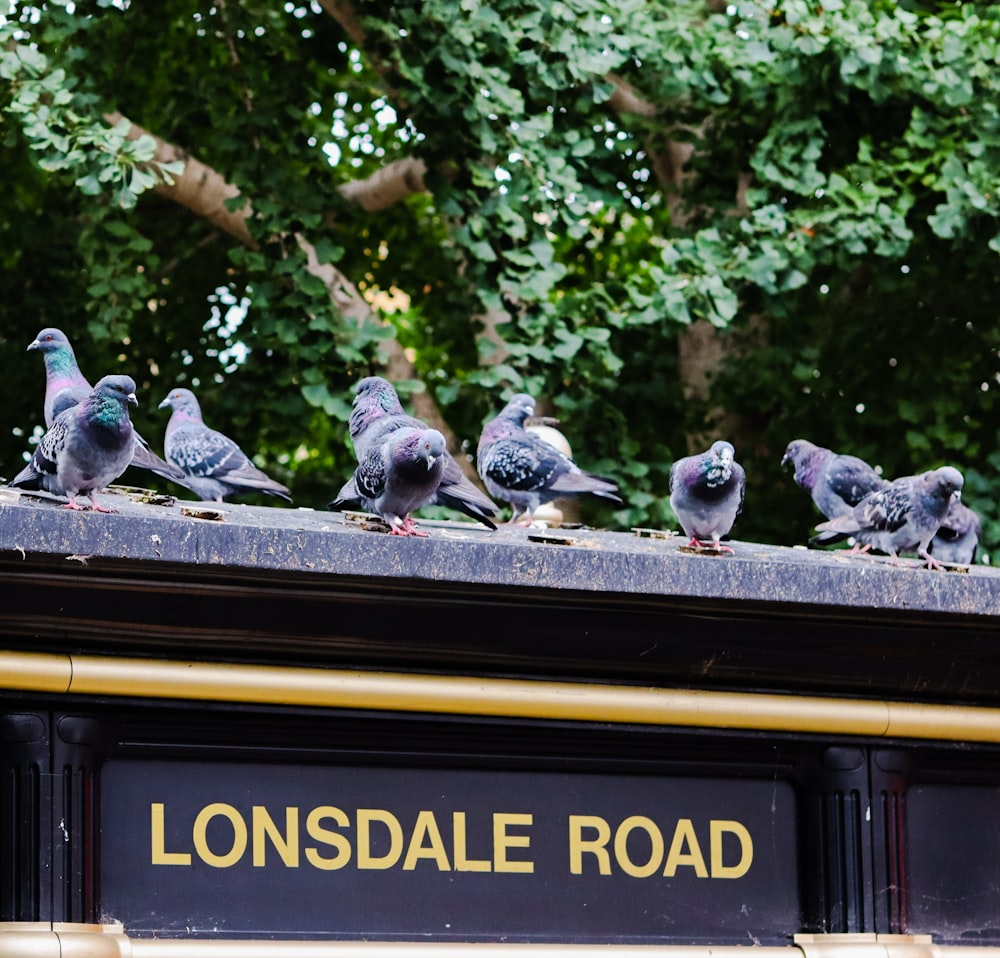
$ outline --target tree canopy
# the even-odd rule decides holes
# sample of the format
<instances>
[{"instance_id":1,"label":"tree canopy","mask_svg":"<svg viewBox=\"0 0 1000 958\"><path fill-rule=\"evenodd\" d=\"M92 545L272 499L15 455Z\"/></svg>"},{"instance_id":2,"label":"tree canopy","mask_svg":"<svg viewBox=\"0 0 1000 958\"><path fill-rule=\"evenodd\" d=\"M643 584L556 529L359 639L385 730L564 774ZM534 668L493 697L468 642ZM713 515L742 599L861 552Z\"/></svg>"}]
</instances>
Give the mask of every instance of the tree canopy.
<instances>
[{"instance_id":1,"label":"tree canopy","mask_svg":"<svg viewBox=\"0 0 1000 958\"><path fill-rule=\"evenodd\" d=\"M862 456L893 477L951 463L966 475L965 500L985 517L987 551L1000 543L1000 512L992 495L1000 462L1000 16L990 2L799 0L721 3L690 0L440 0L264 2L260 0L53 0L11 4L0 30L0 115L5 181L0 197L0 349L4 365L1 473L12 476L41 420L41 369L23 350L43 325L67 331L89 376L128 371L141 385L137 425L157 446L164 422L155 406L175 384L197 391L209 424L230 434L306 506L325 504L354 468L345 426L353 381L374 371L393 380L416 413L446 428L454 448L473 455L480 428L512 392L532 392L559 420L582 467L618 479L626 505L584 513L605 527L671 526L666 477L672 460L719 436L732 440L748 475L747 501L734 536L788 544L803 541L819 516L778 464L787 441L799 437Z\"/></svg>"}]
</instances>

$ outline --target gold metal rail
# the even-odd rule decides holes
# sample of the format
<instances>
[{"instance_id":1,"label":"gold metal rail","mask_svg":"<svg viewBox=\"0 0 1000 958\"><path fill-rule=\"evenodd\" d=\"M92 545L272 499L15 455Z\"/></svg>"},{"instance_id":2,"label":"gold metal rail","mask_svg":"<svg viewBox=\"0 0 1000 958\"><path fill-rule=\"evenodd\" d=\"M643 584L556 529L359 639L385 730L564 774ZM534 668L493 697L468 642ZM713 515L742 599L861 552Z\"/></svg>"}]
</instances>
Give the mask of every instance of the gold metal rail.
<instances>
[{"instance_id":1,"label":"gold metal rail","mask_svg":"<svg viewBox=\"0 0 1000 958\"><path fill-rule=\"evenodd\" d=\"M951 947L935 945L929 936L857 934L837 935L795 935L794 943L784 947L734 946L611 945L407 942L346 942L129 938L120 924L99 925L47 923L0 923L0 953L6 958L287 958L425 958L440 955L444 958L485 958L489 956L520 958L741 958L749 953L755 958L1000 958L1000 948L992 946Z\"/></svg>"},{"instance_id":2,"label":"gold metal rail","mask_svg":"<svg viewBox=\"0 0 1000 958\"><path fill-rule=\"evenodd\" d=\"M46 654L0 650L0 689L53 693L356 709L771 731L1000 743L1000 709L833 697L655 688L594 683L286 667L69 654Z\"/></svg>"}]
</instances>

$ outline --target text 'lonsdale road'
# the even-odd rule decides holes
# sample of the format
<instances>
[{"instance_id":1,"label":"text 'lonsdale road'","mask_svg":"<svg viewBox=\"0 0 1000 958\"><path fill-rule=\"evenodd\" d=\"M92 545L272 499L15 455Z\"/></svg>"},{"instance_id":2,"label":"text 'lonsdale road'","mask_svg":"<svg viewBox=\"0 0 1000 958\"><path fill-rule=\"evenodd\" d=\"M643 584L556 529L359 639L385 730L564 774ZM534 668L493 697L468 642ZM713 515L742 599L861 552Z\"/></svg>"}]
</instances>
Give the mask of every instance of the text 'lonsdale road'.
<instances>
[{"instance_id":1,"label":"text 'lonsdale road'","mask_svg":"<svg viewBox=\"0 0 1000 958\"><path fill-rule=\"evenodd\" d=\"M443 830L434 811L421 809L408 829L389 809L357 808L353 818L337 806L319 805L304 812L296 806L285 806L281 825L264 805L253 805L248 816L231 804L216 802L203 806L191 820L190 839L167 848L168 811L164 803L150 803L150 852L152 865L191 866L196 859L214 868L231 868L250 856L253 866L299 868L303 862L318 870L335 871L352 865L359 870L416 869L422 861L440 871L534 874L536 862L532 858L533 813L499 812L478 814L471 836L466 811L452 811ZM682 867L698 878L737 879L747 874L753 862L753 843L748 827L735 820L709 819L696 826L692 818L678 818L662 826L648 816L631 815L616 823L596 815L571 814L565 817L566 864L569 875L622 873L634 877L674 877ZM170 835L188 835L188 829L171 822ZM471 856L470 847L477 848L479 857Z\"/></svg>"}]
</instances>

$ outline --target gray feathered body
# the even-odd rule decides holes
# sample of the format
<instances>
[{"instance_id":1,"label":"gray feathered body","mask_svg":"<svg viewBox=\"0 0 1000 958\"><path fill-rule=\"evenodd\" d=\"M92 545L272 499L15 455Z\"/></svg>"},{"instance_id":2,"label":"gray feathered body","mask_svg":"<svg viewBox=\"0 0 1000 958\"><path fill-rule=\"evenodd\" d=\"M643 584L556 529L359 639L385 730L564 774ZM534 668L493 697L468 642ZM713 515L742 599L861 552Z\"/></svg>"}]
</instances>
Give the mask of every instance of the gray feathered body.
<instances>
[{"instance_id":1,"label":"gray feathered body","mask_svg":"<svg viewBox=\"0 0 1000 958\"><path fill-rule=\"evenodd\" d=\"M695 542L711 542L718 550L721 537L728 535L742 509L745 489L745 473L741 465L734 460L734 447L726 441L717 441L704 453L682 458L672 465L669 476L670 505L684 532Z\"/></svg>"},{"instance_id":2,"label":"gray feathered body","mask_svg":"<svg viewBox=\"0 0 1000 958\"><path fill-rule=\"evenodd\" d=\"M945 519L963 484L962 474L952 467L943 467L917 475L898 478L883 489L869 494L848 513L818 525L816 530L836 532L854 536L859 543L895 557L902 552L915 552L922 558L928 558L928 546Z\"/></svg>"},{"instance_id":3,"label":"gray feathered body","mask_svg":"<svg viewBox=\"0 0 1000 958\"><path fill-rule=\"evenodd\" d=\"M398 535L413 534L413 524L409 517L411 512L435 501L444 473L445 439L438 430L406 428L391 431L381 444L370 444L359 462L354 477L356 488L367 507L389 524L391 532Z\"/></svg>"},{"instance_id":4,"label":"gray feathered body","mask_svg":"<svg viewBox=\"0 0 1000 958\"><path fill-rule=\"evenodd\" d=\"M831 518L848 513L866 496L887 486L889 482L882 478L867 462L853 455L841 454L799 438L788 444L780 464L794 463L795 482L810 494L815 504L824 516Z\"/></svg>"},{"instance_id":5,"label":"gray feathered body","mask_svg":"<svg viewBox=\"0 0 1000 958\"><path fill-rule=\"evenodd\" d=\"M172 408L172 413L166 428L164 450L169 462L182 471L185 485L206 501L221 501L234 494L260 492L290 500L289 490L258 468L234 441L222 433L207 427L203 421L200 406L193 393L186 389L174 389L160 404L160 408Z\"/></svg>"},{"instance_id":6,"label":"gray feathered body","mask_svg":"<svg viewBox=\"0 0 1000 958\"><path fill-rule=\"evenodd\" d=\"M74 509L76 496L85 495L99 509L94 494L119 477L131 463L136 446L134 434L127 409L129 403L136 403L134 380L126 376L107 376L102 379L82 401L62 411L39 442L28 464L10 484L15 487L43 490L68 497Z\"/></svg>"},{"instance_id":7,"label":"gray feathered body","mask_svg":"<svg viewBox=\"0 0 1000 958\"><path fill-rule=\"evenodd\" d=\"M429 428L423 421L404 412L395 389L386 379L372 376L364 378L357 384L349 424L349 431L359 464L372 448L380 448L393 432L406 429L425 430ZM459 465L446 449L442 465L443 474L433 503L462 512L492 529L496 528L493 518L497 511L496 505L467 478ZM330 508L341 508L348 505L357 505L370 511L377 511L370 500L358 490L356 476L352 476L330 504Z\"/></svg>"},{"instance_id":8,"label":"gray feathered body","mask_svg":"<svg viewBox=\"0 0 1000 958\"><path fill-rule=\"evenodd\" d=\"M944 563L970 565L974 563L981 533L981 520L974 511L958 501L953 501L947 515L932 540L928 550L937 560Z\"/></svg>"},{"instance_id":9,"label":"gray feathered body","mask_svg":"<svg viewBox=\"0 0 1000 958\"><path fill-rule=\"evenodd\" d=\"M585 495L593 495L621 503L616 483L580 469L571 458L524 427L525 419L534 414L535 402L529 394L514 395L498 416L484 426L477 449L477 470L490 494L511 504L513 512L510 522L530 521L535 511L543 504L561 498Z\"/></svg>"}]
</instances>

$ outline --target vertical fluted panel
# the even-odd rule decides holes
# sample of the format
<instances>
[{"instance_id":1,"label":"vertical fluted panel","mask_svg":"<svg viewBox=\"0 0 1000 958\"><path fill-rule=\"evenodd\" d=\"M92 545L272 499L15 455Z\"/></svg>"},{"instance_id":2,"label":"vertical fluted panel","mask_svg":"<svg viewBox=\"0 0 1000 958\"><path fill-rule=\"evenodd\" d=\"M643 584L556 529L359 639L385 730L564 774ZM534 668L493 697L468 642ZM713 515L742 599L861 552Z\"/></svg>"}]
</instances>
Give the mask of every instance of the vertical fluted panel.
<instances>
[{"instance_id":1,"label":"vertical fluted panel","mask_svg":"<svg viewBox=\"0 0 1000 958\"><path fill-rule=\"evenodd\" d=\"M98 806L97 797L100 764L103 758L101 722L88 717L63 715L56 722L57 735L54 744L54 764L58 771L59 785L53 817L54 823L52 864L55 886L58 890L53 902L53 920L68 922L94 922L98 920L97 907L98 868L97 853Z\"/></svg>"},{"instance_id":2,"label":"vertical fluted panel","mask_svg":"<svg viewBox=\"0 0 1000 958\"><path fill-rule=\"evenodd\" d=\"M874 905L876 912L876 930L881 933L906 934L906 890L907 882L905 852L906 818L906 792L909 785L911 761L909 754L900 750L881 749L874 752L871 765L873 793L879 813L876 822L874 850Z\"/></svg>"},{"instance_id":3,"label":"vertical fluted panel","mask_svg":"<svg viewBox=\"0 0 1000 958\"><path fill-rule=\"evenodd\" d=\"M844 791L836 790L823 795L823 832L826 851L827 933L848 933L866 930L864 858L864 833L862 796L857 789Z\"/></svg>"},{"instance_id":4,"label":"vertical fluted panel","mask_svg":"<svg viewBox=\"0 0 1000 958\"><path fill-rule=\"evenodd\" d=\"M804 816L802 837L804 886L803 891L805 930L825 934L869 932L874 930L870 906L871 884L871 819L867 757L863 749L851 747L831 747L821 752L815 765L808 770L802 783Z\"/></svg>"},{"instance_id":5,"label":"vertical fluted panel","mask_svg":"<svg viewBox=\"0 0 1000 958\"><path fill-rule=\"evenodd\" d=\"M46 714L22 713L0 714L0 776L2 780L0 791L0 921L39 921L48 918L51 898L51 876L47 865L50 797L48 722Z\"/></svg>"}]
</instances>

